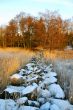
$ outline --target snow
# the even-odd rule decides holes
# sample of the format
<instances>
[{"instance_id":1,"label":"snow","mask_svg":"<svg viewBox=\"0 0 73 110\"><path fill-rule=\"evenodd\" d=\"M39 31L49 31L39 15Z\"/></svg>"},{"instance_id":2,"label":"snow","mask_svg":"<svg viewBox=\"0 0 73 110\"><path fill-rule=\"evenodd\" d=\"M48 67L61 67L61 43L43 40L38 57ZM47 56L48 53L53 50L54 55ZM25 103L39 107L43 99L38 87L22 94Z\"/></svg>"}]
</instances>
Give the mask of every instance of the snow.
<instances>
[{"instance_id":1,"label":"snow","mask_svg":"<svg viewBox=\"0 0 73 110\"><path fill-rule=\"evenodd\" d=\"M5 110L17 110L18 108L18 107L15 102L15 101L11 99L7 99L6 101L5 99Z\"/></svg>"},{"instance_id":2,"label":"snow","mask_svg":"<svg viewBox=\"0 0 73 110\"><path fill-rule=\"evenodd\" d=\"M19 79L23 77L19 74L15 74L13 75L9 78L13 79L16 78L14 79Z\"/></svg>"},{"instance_id":3,"label":"snow","mask_svg":"<svg viewBox=\"0 0 73 110\"><path fill-rule=\"evenodd\" d=\"M62 110L55 104L54 104L50 106L50 110Z\"/></svg>"},{"instance_id":4,"label":"snow","mask_svg":"<svg viewBox=\"0 0 73 110\"><path fill-rule=\"evenodd\" d=\"M35 73L40 73L41 71L41 69L37 69L39 70L35 71Z\"/></svg>"},{"instance_id":5,"label":"snow","mask_svg":"<svg viewBox=\"0 0 73 110\"><path fill-rule=\"evenodd\" d=\"M57 75L57 73L55 72L49 72L48 75L48 77L56 77Z\"/></svg>"},{"instance_id":6,"label":"snow","mask_svg":"<svg viewBox=\"0 0 73 110\"><path fill-rule=\"evenodd\" d=\"M56 83L57 82L57 78L53 77L49 77L51 78L47 78L43 81L45 82L43 83L48 85L49 84Z\"/></svg>"},{"instance_id":7,"label":"snow","mask_svg":"<svg viewBox=\"0 0 73 110\"><path fill-rule=\"evenodd\" d=\"M3 91L5 91L11 94L12 93L19 92L16 90L11 88L7 88Z\"/></svg>"},{"instance_id":8,"label":"snow","mask_svg":"<svg viewBox=\"0 0 73 110\"><path fill-rule=\"evenodd\" d=\"M34 84L34 85L27 86L23 91L22 89L22 95L25 95L31 93L35 90L36 90L37 86L37 85Z\"/></svg>"},{"instance_id":9,"label":"snow","mask_svg":"<svg viewBox=\"0 0 73 110\"><path fill-rule=\"evenodd\" d=\"M22 69L21 69L19 73L19 75L24 75L26 72L26 70Z\"/></svg>"},{"instance_id":10,"label":"snow","mask_svg":"<svg viewBox=\"0 0 73 110\"><path fill-rule=\"evenodd\" d=\"M65 95L61 87L59 86L61 85L56 84L52 84L50 85L49 86L49 90L52 96L54 96L56 98L64 98L65 96Z\"/></svg>"},{"instance_id":11,"label":"snow","mask_svg":"<svg viewBox=\"0 0 73 110\"><path fill-rule=\"evenodd\" d=\"M16 100L17 104L21 105L26 103L28 100L28 98L27 97L24 97L17 99L17 102Z\"/></svg>"},{"instance_id":12,"label":"snow","mask_svg":"<svg viewBox=\"0 0 73 110\"><path fill-rule=\"evenodd\" d=\"M36 76L32 78L28 78L27 82L29 82L37 80L38 76Z\"/></svg>"},{"instance_id":13,"label":"snow","mask_svg":"<svg viewBox=\"0 0 73 110\"><path fill-rule=\"evenodd\" d=\"M6 91L10 93L13 93L17 92L21 93L21 91L26 87L22 86L18 87L19 86L10 86L12 85L8 86L7 87L4 91Z\"/></svg>"},{"instance_id":14,"label":"snow","mask_svg":"<svg viewBox=\"0 0 73 110\"><path fill-rule=\"evenodd\" d=\"M25 66L30 67L36 65L33 63L29 63Z\"/></svg>"},{"instance_id":15,"label":"snow","mask_svg":"<svg viewBox=\"0 0 73 110\"><path fill-rule=\"evenodd\" d=\"M51 67L50 69L50 65L46 67L45 71L49 72L53 69Z\"/></svg>"},{"instance_id":16,"label":"snow","mask_svg":"<svg viewBox=\"0 0 73 110\"><path fill-rule=\"evenodd\" d=\"M40 110L38 108L29 106L22 106L17 110Z\"/></svg>"},{"instance_id":17,"label":"snow","mask_svg":"<svg viewBox=\"0 0 73 110\"><path fill-rule=\"evenodd\" d=\"M45 98L41 98L43 97L37 99L37 101L42 105L46 102Z\"/></svg>"},{"instance_id":18,"label":"snow","mask_svg":"<svg viewBox=\"0 0 73 110\"><path fill-rule=\"evenodd\" d=\"M28 101L29 106L33 106L38 107L40 106L39 103L40 102L29 100Z\"/></svg>"},{"instance_id":19,"label":"snow","mask_svg":"<svg viewBox=\"0 0 73 110\"><path fill-rule=\"evenodd\" d=\"M0 100L0 110L5 110L5 100L1 99Z\"/></svg>"},{"instance_id":20,"label":"snow","mask_svg":"<svg viewBox=\"0 0 73 110\"><path fill-rule=\"evenodd\" d=\"M0 110L17 110L18 108L18 106L16 104L14 100L10 99L5 100L1 99L0 100Z\"/></svg>"},{"instance_id":21,"label":"snow","mask_svg":"<svg viewBox=\"0 0 73 110\"><path fill-rule=\"evenodd\" d=\"M47 102L41 106L40 109L41 110L49 110L50 108L50 104L51 103Z\"/></svg>"},{"instance_id":22,"label":"snow","mask_svg":"<svg viewBox=\"0 0 73 110\"><path fill-rule=\"evenodd\" d=\"M42 96L40 97L47 98L51 97L51 93L46 89L45 90L41 90L40 94Z\"/></svg>"},{"instance_id":23,"label":"snow","mask_svg":"<svg viewBox=\"0 0 73 110\"><path fill-rule=\"evenodd\" d=\"M60 109L61 110L70 110L71 106L68 100L55 99L51 99L51 103L54 104L56 104Z\"/></svg>"},{"instance_id":24,"label":"snow","mask_svg":"<svg viewBox=\"0 0 73 110\"><path fill-rule=\"evenodd\" d=\"M50 72L44 74L43 79L52 77L56 77L57 75L57 73L53 72L50 71Z\"/></svg>"}]
</instances>

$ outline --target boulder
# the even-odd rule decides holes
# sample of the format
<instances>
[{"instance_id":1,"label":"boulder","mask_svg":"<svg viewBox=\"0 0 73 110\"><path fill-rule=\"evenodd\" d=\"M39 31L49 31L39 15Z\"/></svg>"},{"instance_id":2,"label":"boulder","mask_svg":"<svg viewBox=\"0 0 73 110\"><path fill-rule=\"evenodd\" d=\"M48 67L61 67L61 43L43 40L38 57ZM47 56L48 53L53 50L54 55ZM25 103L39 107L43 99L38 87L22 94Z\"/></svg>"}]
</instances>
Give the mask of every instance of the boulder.
<instances>
[{"instance_id":1,"label":"boulder","mask_svg":"<svg viewBox=\"0 0 73 110\"><path fill-rule=\"evenodd\" d=\"M24 77L19 74L15 74L10 77L10 81L12 85L20 85L24 83L26 81L22 78Z\"/></svg>"},{"instance_id":2,"label":"boulder","mask_svg":"<svg viewBox=\"0 0 73 110\"><path fill-rule=\"evenodd\" d=\"M45 86L46 85L49 85L57 82L57 79L54 77L49 77L51 78L46 78L44 81Z\"/></svg>"},{"instance_id":3,"label":"boulder","mask_svg":"<svg viewBox=\"0 0 73 110\"><path fill-rule=\"evenodd\" d=\"M51 103L47 102L41 106L40 109L41 110L49 110L50 108L50 104Z\"/></svg>"},{"instance_id":4,"label":"boulder","mask_svg":"<svg viewBox=\"0 0 73 110\"><path fill-rule=\"evenodd\" d=\"M28 98L26 97L22 97L16 100L16 101L18 105L26 105L28 102Z\"/></svg>"},{"instance_id":5,"label":"boulder","mask_svg":"<svg viewBox=\"0 0 73 110\"><path fill-rule=\"evenodd\" d=\"M19 106L21 107L17 110L38 110L40 109L36 107L26 106Z\"/></svg>"},{"instance_id":6,"label":"boulder","mask_svg":"<svg viewBox=\"0 0 73 110\"><path fill-rule=\"evenodd\" d=\"M51 94L51 96L56 97L54 98L59 98L64 99L65 95L61 87L59 86L61 85L55 84L50 84L52 85L48 85L50 86L48 87Z\"/></svg>"},{"instance_id":7,"label":"boulder","mask_svg":"<svg viewBox=\"0 0 73 110\"><path fill-rule=\"evenodd\" d=\"M41 97L47 99L51 97L51 96L50 92L46 89L44 90L40 89L38 93L38 97Z\"/></svg>"},{"instance_id":8,"label":"boulder","mask_svg":"<svg viewBox=\"0 0 73 110\"><path fill-rule=\"evenodd\" d=\"M15 102L14 100L8 99L9 100L0 99L0 110L17 110L18 108L18 107Z\"/></svg>"},{"instance_id":9,"label":"boulder","mask_svg":"<svg viewBox=\"0 0 73 110\"><path fill-rule=\"evenodd\" d=\"M46 73L43 77L45 80L45 78L56 77L57 75L57 73L55 72L50 72Z\"/></svg>"},{"instance_id":10,"label":"boulder","mask_svg":"<svg viewBox=\"0 0 73 110\"><path fill-rule=\"evenodd\" d=\"M30 99L34 99L33 100L37 98L37 89L38 85L35 83L32 85L27 86L23 91L22 89L22 96L26 96Z\"/></svg>"},{"instance_id":11,"label":"boulder","mask_svg":"<svg viewBox=\"0 0 73 110\"><path fill-rule=\"evenodd\" d=\"M4 99L0 99L0 110L5 110L5 100Z\"/></svg>"},{"instance_id":12,"label":"boulder","mask_svg":"<svg viewBox=\"0 0 73 110\"><path fill-rule=\"evenodd\" d=\"M53 104L57 105L60 109L61 110L72 110L72 107L68 100L55 99L50 99L50 102Z\"/></svg>"},{"instance_id":13,"label":"boulder","mask_svg":"<svg viewBox=\"0 0 73 110\"><path fill-rule=\"evenodd\" d=\"M15 101L11 99L7 99L6 101L5 99L5 110L17 110L18 108L18 106Z\"/></svg>"},{"instance_id":14,"label":"boulder","mask_svg":"<svg viewBox=\"0 0 73 110\"><path fill-rule=\"evenodd\" d=\"M35 82L36 84L38 80L38 76L37 75L32 78L28 78L27 81L27 82L34 83Z\"/></svg>"},{"instance_id":15,"label":"boulder","mask_svg":"<svg viewBox=\"0 0 73 110\"><path fill-rule=\"evenodd\" d=\"M55 104L53 104L50 106L50 110L62 110Z\"/></svg>"},{"instance_id":16,"label":"boulder","mask_svg":"<svg viewBox=\"0 0 73 110\"><path fill-rule=\"evenodd\" d=\"M12 85L8 86L7 87L4 91L3 94L5 97L6 98L8 99L9 98L15 99L20 98L21 92L25 87L23 86L18 86L20 87L16 86L10 86Z\"/></svg>"},{"instance_id":17,"label":"boulder","mask_svg":"<svg viewBox=\"0 0 73 110\"><path fill-rule=\"evenodd\" d=\"M41 105L45 104L46 100L47 99L41 97L37 99L37 100L40 104Z\"/></svg>"},{"instance_id":18,"label":"boulder","mask_svg":"<svg viewBox=\"0 0 73 110\"><path fill-rule=\"evenodd\" d=\"M28 100L28 104L29 106L38 107L40 106L39 102L37 101Z\"/></svg>"}]
</instances>

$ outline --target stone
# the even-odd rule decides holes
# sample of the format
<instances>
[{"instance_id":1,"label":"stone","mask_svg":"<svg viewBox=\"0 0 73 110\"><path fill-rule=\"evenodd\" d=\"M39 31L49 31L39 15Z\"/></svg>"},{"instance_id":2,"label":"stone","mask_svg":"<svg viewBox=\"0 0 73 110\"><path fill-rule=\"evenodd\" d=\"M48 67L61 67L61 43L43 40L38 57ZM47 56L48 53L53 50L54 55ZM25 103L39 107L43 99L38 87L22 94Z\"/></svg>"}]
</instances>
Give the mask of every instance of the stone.
<instances>
[{"instance_id":1,"label":"stone","mask_svg":"<svg viewBox=\"0 0 73 110\"><path fill-rule=\"evenodd\" d=\"M24 77L18 74L15 74L10 77L10 81L12 85L17 85L15 86L23 84L25 82L23 78Z\"/></svg>"},{"instance_id":2,"label":"stone","mask_svg":"<svg viewBox=\"0 0 73 110\"><path fill-rule=\"evenodd\" d=\"M40 109L36 107L26 106L19 106L21 107L17 110L38 110Z\"/></svg>"},{"instance_id":3,"label":"stone","mask_svg":"<svg viewBox=\"0 0 73 110\"><path fill-rule=\"evenodd\" d=\"M50 91L51 95L52 96L56 98L60 98L64 99L65 95L64 92L60 86L61 85L55 84L51 84L51 86L50 84L48 88L50 88L48 90Z\"/></svg>"},{"instance_id":4,"label":"stone","mask_svg":"<svg viewBox=\"0 0 73 110\"><path fill-rule=\"evenodd\" d=\"M17 98L16 103L19 105L24 105L25 103L25 106L28 102L28 98L26 97L22 97L18 99Z\"/></svg>"},{"instance_id":5,"label":"stone","mask_svg":"<svg viewBox=\"0 0 73 110\"><path fill-rule=\"evenodd\" d=\"M28 104L29 106L38 107L40 106L39 102L37 101L28 100Z\"/></svg>"},{"instance_id":6,"label":"stone","mask_svg":"<svg viewBox=\"0 0 73 110\"><path fill-rule=\"evenodd\" d=\"M37 89L38 85L35 83L32 85L27 86L23 91L22 89L22 96L26 96L30 99L36 99L37 97Z\"/></svg>"},{"instance_id":7,"label":"stone","mask_svg":"<svg viewBox=\"0 0 73 110\"><path fill-rule=\"evenodd\" d=\"M50 110L62 110L55 104L53 104L50 106Z\"/></svg>"},{"instance_id":8,"label":"stone","mask_svg":"<svg viewBox=\"0 0 73 110\"><path fill-rule=\"evenodd\" d=\"M50 108L50 104L51 103L47 102L41 106L40 109L41 110L49 110Z\"/></svg>"}]
</instances>

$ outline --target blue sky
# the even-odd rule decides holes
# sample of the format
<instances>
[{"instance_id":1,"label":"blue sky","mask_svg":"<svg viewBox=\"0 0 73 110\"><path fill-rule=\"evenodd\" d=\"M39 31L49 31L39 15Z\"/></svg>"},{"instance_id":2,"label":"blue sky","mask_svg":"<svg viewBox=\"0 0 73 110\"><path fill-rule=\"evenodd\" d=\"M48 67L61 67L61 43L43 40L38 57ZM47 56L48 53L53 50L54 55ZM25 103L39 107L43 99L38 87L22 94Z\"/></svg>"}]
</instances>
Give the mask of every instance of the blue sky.
<instances>
[{"instance_id":1,"label":"blue sky","mask_svg":"<svg viewBox=\"0 0 73 110\"><path fill-rule=\"evenodd\" d=\"M31 13L29 14L36 16L38 15L38 12L43 12L47 9L51 11L58 10L58 11L62 17L62 18L66 19L64 18L71 18L73 15L73 0L0 0L0 25L4 25L4 24L8 23L8 21L16 15L23 11L27 13Z\"/></svg>"}]
</instances>

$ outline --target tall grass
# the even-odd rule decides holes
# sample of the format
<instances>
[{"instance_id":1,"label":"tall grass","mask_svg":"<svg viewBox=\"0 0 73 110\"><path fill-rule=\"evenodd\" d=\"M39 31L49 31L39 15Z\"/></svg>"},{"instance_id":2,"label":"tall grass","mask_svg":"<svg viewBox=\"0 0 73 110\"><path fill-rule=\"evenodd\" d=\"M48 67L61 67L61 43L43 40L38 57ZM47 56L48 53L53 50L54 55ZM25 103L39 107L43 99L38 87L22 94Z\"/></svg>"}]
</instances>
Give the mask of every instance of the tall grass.
<instances>
[{"instance_id":1,"label":"tall grass","mask_svg":"<svg viewBox=\"0 0 73 110\"><path fill-rule=\"evenodd\" d=\"M28 62L29 62L30 59L34 56L34 52L33 52L29 50L14 48L6 48L4 49L0 49L0 90L2 90L6 85L8 81L9 76L15 72Z\"/></svg>"},{"instance_id":2,"label":"tall grass","mask_svg":"<svg viewBox=\"0 0 73 110\"><path fill-rule=\"evenodd\" d=\"M46 51L44 53L44 57L45 57L47 62L50 63L54 64L53 65L54 70L57 72L58 76L58 80L60 84L64 90L64 91L66 95L66 99L67 97L72 104L73 102L73 51L71 50L67 50L69 51L50 51L52 52Z\"/></svg>"}]
</instances>

